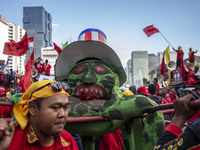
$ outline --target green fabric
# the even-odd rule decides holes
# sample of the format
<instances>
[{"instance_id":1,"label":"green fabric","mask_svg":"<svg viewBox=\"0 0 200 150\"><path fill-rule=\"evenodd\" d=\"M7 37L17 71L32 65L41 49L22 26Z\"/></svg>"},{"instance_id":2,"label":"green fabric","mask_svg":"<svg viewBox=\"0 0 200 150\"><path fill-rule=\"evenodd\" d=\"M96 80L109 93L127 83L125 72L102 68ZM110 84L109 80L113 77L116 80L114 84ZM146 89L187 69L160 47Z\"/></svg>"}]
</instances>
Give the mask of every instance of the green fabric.
<instances>
[{"instance_id":1,"label":"green fabric","mask_svg":"<svg viewBox=\"0 0 200 150\"><path fill-rule=\"evenodd\" d=\"M68 41L66 41L66 43L62 46L62 50L63 49L68 46Z\"/></svg>"},{"instance_id":2,"label":"green fabric","mask_svg":"<svg viewBox=\"0 0 200 150\"><path fill-rule=\"evenodd\" d=\"M113 119L109 121L95 122L82 124L78 124L66 125L67 130L73 133L77 133L83 135L101 135L106 133L110 133L117 130L120 127L122 131L123 147L124 150L148 150L153 148L161 134L164 129L164 121L162 113L157 112L150 114L145 118L135 119L133 121L129 120L134 117L143 115L146 111L158 104L146 97L138 95L130 96L124 96L121 91L119 87L119 79L115 70L111 64L107 62L100 60L86 60L78 63L72 67L67 76L63 81L68 83L72 89L72 96L80 96L75 93L77 87L83 84L88 84L88 86L92 84L98 85L102 87L106 90L107 94L105 98L102 102L98 102L101 100L77 100L69 103L73 103L72 108L70 106L70 115L78 117L85 116L104 116ZM105 74L100 74L94 71L96 65L102 66L108 70ZM91 101L98 105L91 105Z\"/></svg>"}]
</instances>

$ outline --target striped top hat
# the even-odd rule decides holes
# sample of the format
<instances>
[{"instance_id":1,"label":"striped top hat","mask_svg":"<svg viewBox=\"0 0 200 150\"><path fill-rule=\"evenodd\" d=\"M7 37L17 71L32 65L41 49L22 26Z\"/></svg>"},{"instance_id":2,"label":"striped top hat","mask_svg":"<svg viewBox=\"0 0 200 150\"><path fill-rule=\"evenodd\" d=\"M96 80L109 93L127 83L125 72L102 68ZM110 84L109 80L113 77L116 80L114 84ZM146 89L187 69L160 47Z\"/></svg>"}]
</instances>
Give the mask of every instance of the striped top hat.
<instances>
[{"instance_id":1,"label":"striped top hat","mask_svg":"<svg viewBox=\"0 0 200 150\"><path fill-rule=\"evenodd\" d=\"M96 58L110 62L115 68L117 73L119 77L119 86L122 86L123 84L126 80L126 75L119 58L113 49L106 44L106 40L107 40L106 36L101 30L92 28L90 28L81 32L78 38L78 41L71 43L62 50L56 61L55 70L55 79L58 81L62 81L67 75L72 67L78 62L86 58Z\"/></svg>"},{"instance_id":2,"label":"striped top hat","mask_svg":"<svg viewBox=\"0 0 200 150\"><path fill-rule=\"evenodd\" d=\"M101 30L92 28L88 28L90 29L87 29L81 32L78 38L78 41L86 41L90 40L99 41L105 44L107 43L107 39L105 34Z\"/></svg>"}]
</instances>

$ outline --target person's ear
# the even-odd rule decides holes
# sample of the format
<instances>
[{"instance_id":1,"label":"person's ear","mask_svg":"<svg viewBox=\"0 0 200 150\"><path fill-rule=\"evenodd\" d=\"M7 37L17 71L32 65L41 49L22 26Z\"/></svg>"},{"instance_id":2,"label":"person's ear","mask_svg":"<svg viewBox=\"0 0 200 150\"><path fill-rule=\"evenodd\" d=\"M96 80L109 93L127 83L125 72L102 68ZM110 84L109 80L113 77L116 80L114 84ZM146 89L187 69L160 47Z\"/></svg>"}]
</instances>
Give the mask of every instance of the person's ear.
<instances>
[{"instance_id":1,"label":"person's ear","mask_svg":"<svg viewBox=\"0 0 200 150\"><path fill-rule=\"evenodd\" d=\"M38 108L36 104L37 103L32 102L34 101L29 101L28 104L28 110L30 114L34 116L35 115L38 113Z\"/></svg>"}]
</instances>

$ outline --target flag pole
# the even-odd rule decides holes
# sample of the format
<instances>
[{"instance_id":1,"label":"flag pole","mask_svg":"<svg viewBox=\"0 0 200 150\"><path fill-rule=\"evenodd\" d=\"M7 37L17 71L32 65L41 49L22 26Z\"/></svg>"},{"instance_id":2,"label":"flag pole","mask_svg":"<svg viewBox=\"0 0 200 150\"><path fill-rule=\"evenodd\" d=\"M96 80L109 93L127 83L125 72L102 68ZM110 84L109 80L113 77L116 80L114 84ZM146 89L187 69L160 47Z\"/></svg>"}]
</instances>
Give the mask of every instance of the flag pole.
<instances>
[{"instance_id":1,"label":"flag pole","mask_svg":"<svg viewBox=\"0 0 200 150\"><path fill-rule=\"evenodd\" d=\"M174 47L170 44L170 43L164 36L160 31L159 29L159 32L161 35L172 48Z\"/></svg>"},{"instance_id":2,"label":"flag pole","mask_svg":"<svg viewBox=\"0 0 200 150\"><path fill-rule=\"evenodd\" d=\"M159 29L159 32L161 35L172 48L174 47L171 45L171 44L160 31ZM155 25L153 24L152 24L153 26ZM156 26L156 28L157 28L157 27Z\"/></svg>"}]
</instances>

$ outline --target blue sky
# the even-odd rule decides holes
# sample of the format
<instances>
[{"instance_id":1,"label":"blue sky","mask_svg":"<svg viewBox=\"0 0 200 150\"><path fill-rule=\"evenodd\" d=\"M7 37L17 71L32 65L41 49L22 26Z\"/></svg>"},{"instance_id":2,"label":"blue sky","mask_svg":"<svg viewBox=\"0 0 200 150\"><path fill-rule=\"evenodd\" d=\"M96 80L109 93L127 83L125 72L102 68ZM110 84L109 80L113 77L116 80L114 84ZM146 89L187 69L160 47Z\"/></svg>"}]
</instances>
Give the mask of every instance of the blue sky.
<instances>
[{"instance_id":1,"label":"blue sky","mask_svg":"<svg viewBox=\"0 0 200 150\"><path fill-rule=\"evenodd\" d=\"M127 62L131 57L131 52L137 50L146 50L150 53L156 54L160 51L163 51L167 48L168 44L158 32L148 38L143 31L143 28L149 25L154 24L172 45L176 49L180 44L185 52L185 57L188 57L188 50L190 46L195 50L200 50L200 16L199 18L200 10L200 0L166 0L168 1L160 0L111 0L3 0L0 4L0 14L6 18L8 22L12 22L23 27L22 19L23 17L23 7L30 6L42 6L52 15L53 25L53 41L59 45L71 39L72 42L77 40L79 34L86 28L96 28L101 30L107 35L107 44L114 49L120 58L124 67L125 67Z\"/></svg>"}]
</instances>

